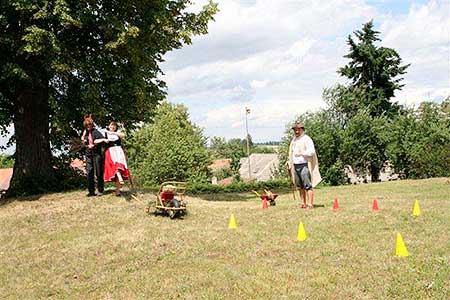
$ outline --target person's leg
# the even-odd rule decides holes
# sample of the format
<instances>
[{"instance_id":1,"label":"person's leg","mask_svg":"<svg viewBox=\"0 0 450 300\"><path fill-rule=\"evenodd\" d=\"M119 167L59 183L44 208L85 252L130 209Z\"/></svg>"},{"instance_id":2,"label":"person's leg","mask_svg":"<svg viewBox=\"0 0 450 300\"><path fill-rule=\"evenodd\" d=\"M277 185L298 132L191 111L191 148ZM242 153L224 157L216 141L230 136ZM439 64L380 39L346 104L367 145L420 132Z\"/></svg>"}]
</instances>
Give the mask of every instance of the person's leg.
<instances>
[{"instance_id":1,"label":"person's leg","mask_svg":"<svg viewBox=\"0 0 450 300\"><path fill-rule=\"evenodd\" d=\"M305 203L305 196L301 181L301 176L300 178L301 170L301 166L299 165L294 164L294 171L292 175L294 176L294 180L296 189L298 190L299 196L299 206L302 208L304 208L306 204Z\"/></svg>"},{"instance_id":2,"label":"person's leg","mask_svg":"<svg viewBox=\"0 0 450 300\"><path fill-rule=\"evenodd\" d=\"M88 195L95 195L95 189L94 170L94 166L93 157L91 156L86 155L86 172L88 184Z\"/></svg>"},{"instance_id":3,"label":"person's leg","mask_svg":"<svg viewBox=\"0 0 450 300\"><path fill-rule=\"evenodd\" d=\"M116 177L115 181L116 189L116 196L120 196L121 194L121 185L118 178Z\"/></svg>"},{"instance_id":4,"label":"person's leg","mask_svg":"<svg viewBox=\"0 0 450 300\"><path fill-rule=\"evenodd\" d=\"M306 207L307 202L306 201L306 190L302 189L299 190L300 196L301 203L300 201L301 208L302 207Z\"/></svg>"},{"instance_id":5,"label":"person's leg","mask_svg":"<svg viewBox=\"0 0 450 300\"><path fill-rule=\"evenodd\" d=\"M116 175L117 177L118 182L122 185L124 184L124 183L121 172L122 171L118 170Z\"/></svg>"},{"instance_id":6,"label":"person's leg","mask_svg":"<svg viewBox=\"0 0 450 300\"><path fill-rule=\"evenodd\" d=\"M300 177L304 188L305 190L305 195L307 192L308 198L308 202L307 207L309 208L313 208L314 198L314 192L312 186L311 179L311 175L307 166L305 166L301 171Z\"/></svg>"},{"instance_id":7,"label":"person's leg","mask_svg":"<svg viewBox=\"0 0 450 300\"><path fill-rule=\"evenodd\" d=\"M100 155L96 155L94 158L96 171L97 183L97 188L99 193L103 193L104 191L104 168L103 157Z\"/></svg>"},{"instance_id":8,"label":"person's leg","mask_svg":"<svg viewBox=\"0 0 450 300\"><path fill-rule=\"evenodd\" d=\"M314 207L314 191L315 190L311 189L306 192L308 193L309 205L312 207Z\"/></svg>"}]
</instances>

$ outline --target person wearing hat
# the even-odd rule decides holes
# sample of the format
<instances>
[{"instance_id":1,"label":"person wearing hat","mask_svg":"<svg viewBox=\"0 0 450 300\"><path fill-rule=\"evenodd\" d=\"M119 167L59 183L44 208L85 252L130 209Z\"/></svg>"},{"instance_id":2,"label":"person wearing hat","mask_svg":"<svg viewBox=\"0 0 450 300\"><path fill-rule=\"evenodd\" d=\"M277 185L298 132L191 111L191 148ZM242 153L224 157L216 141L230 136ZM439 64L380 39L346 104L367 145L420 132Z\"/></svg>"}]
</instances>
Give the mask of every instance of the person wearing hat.
<instances>
[{"instance_id":1,"label":"person wearing hat","mask_svg":"<svg viewBox=\"0 0 450 300\"><path fill-rule=\"evenodd\" d=\"M301 203L300 202L300 207L305 208L314 208L314 187L321 182L322 179L320 175L317 157L313 141L305 132L305 128L301 122L297 121L292 128L295 135L290 144L289 151L289 159L287 163L293 184L299 191ZM306 198L308 198L308 203L306 202Z\"/></svg>"}]
</instances>

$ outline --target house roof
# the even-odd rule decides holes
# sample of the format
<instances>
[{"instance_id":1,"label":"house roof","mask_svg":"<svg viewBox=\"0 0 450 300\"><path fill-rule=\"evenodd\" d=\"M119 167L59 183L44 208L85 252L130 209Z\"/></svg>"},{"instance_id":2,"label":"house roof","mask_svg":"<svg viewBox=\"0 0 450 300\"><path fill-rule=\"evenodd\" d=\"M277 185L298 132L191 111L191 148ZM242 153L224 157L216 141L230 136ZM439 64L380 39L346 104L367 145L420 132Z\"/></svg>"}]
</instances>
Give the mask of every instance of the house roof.
<instances>
[{"instance_id":1,"label":"house roof","mask_svg":"<svg viewBox=\"0 0 450 300\"><path fill-rule=\"evenodd\" d=\"M273 171L279 166L279 161L278 154L267 154L255 153L250 155L251 179L255 179L258 181L265 181L271 179L273 176ZM245 157L240 160L241 167L240 168L240 176L245 179L249 179L248 157Z\"/></svg>"},{"instance_id":2,"label":"house roof","mask_svg":"<svg viewBox=\"0 0 450 300\"><path fill-rule=\"evenodd\" d=\"M208 168L212 171L217 170L223 168L230 168L231 164L231 159L217 159L219 160L214 160L212 164L208 165Z\"/></svg>"},{"instance_id":3,"label":"house roof","mask_svg":"<svg viewBox=\"0 0 450 300\"><path fill-rule=\"evenodd\" d=\"M12 177L13 172L13 168L2 168L4 169L0 169L0 191L3 191L8 189L9 187L10 181Z\"/></svg>"}]
</instances>

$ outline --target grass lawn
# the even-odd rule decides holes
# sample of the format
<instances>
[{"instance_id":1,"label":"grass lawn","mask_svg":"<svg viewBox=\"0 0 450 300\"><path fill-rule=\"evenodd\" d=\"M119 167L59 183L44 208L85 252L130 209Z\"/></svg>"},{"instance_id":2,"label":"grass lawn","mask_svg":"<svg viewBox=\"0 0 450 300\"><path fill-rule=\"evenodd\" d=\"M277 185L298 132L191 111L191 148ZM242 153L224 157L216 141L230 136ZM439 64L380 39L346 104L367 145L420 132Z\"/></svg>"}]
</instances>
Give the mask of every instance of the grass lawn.
<instances>
[{"instance_id":1,"label":"grass lawn","mask_svg":"<svg viewBox=\"0 0 450 300\"><path fill-rule=\"evenodd\" d=\"M450 299L450 183L444 178L427 180L410 180L354 186L329 187L316 190L316 204L321 206L311 210L299 209L289 193L282 194L277 200L277 206L262 211L260 203L253 194L226 194L188 199L188 214L184 219L172 220L167 217L147 215L145 209L147 200L153 197L148 194L140 195L146 202L115 197L113 192L97 198L85 198L86 191L46 195L35 201L16 201L0 207L0 299L15 299L237 299ZM410 257L395 257L396 235L399 231L402 235ZM307 236L306 242L297 241L298 222L303 222ZM231 212L236 216L238 228L234 230L227 229ZM412 215L415 198L419 200L422 214L417 218ZM373 197L378 197L380 212L371 212ZM334 213L331 208L334 197L339 199L340 210Z\"/></svg>"}]
</instances>

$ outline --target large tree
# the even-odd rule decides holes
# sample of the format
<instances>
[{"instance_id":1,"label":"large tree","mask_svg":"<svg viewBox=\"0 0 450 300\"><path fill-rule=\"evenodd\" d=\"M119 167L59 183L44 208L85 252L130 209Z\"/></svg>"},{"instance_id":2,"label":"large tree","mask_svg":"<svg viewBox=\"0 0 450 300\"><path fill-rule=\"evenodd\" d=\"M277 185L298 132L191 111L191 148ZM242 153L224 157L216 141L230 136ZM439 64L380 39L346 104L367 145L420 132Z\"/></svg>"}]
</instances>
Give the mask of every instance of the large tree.
<instances>
[{"instance_id":1,"label":"large tree","mask_svg":"<svg viewBox=\"0 0 450 300\"><path fill-rule=\"evenodd\" d=\"M363 25L362 29L354 32L356 40L350 35L347 42L350 47L349 53L344 56L350 60L347 65L339 69L338 73L346 77L350 80L349 89L355 93L358 97L351 97L348 93L344 92L343 93L347 102L342 104L350 110L355 111L362 108L369 111L371 116L379 116L384 113L391 114L396 114L398 106L390 101L394 95L396 90L400 90L403 86L400 82L404 79L399 76L404 75L409 65L402 65L402 61L399 55L394 49L378 46L375 43L382 40L378 37L380 32L373 30L373 22L371 21Z\"/></svg>"},{"instance_id":2,"label":"large tree","mask_svg":"<svg viewBox=\"0 0 450 300\"><path fill-rule=\"evenodd\" d=\"M380 32L374 30L372 21L363 25L362 29L354 32L355 37L349 36L347 42L350 48L349 53L344 56L350 60L348 64L337 71L342 75L349 79L348 85L338 85L324 91L324 99L329 106L331 111L344 131L342 146L344 152L341 156L345 164L353 164L362 168L368 167L373 181L378 181L380 170L386 158L386 151L387 143L382 140L382 134L378 131L385 126L386 117L397 117L401 107L391 101L397 91L403 87L401 75L405 74L409 65L402 65L402 60L394 49L383 47L375 44L381 40L379 36Z\"/></svg>"},{"instance_id":3,"label":"large tree","mask_svg":"<svg viewBox=\"0 0 450 300\"><path fill-rule=\"evenodd\" d=\"M154 107L166 96L165 83L158 77L162 72L159 66L166 52L190 43L192 35L206 33L208 24L217 10L217 5L210 1L199 13L188 12L192 0L113 1L93 0L1 0L0 5L0 127L3 133L9 124L13 123L16 146L14 173L11 183L10 194L23 191L33 192L34 187L46 185L50 188L57 186L51 162L52 152L50 146L61 147L69 136L78 136L83 114L94 113L95 120L101 124L111 117L128 125L151 119Z\"/></svg>"}]
</instances>

